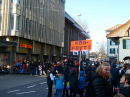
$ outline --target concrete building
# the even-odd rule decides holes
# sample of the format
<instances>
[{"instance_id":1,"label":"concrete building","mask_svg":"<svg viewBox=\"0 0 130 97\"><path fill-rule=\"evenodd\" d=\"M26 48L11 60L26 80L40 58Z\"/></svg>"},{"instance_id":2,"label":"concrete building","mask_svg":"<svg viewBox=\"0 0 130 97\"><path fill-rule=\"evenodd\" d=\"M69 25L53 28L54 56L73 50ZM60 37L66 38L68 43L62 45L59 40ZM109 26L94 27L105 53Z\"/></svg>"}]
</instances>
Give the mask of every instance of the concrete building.
<instances>
[{"instance_id":1,"label":"concrete building","mask_svg":"<svg viewBox=\"0 0 130 97\"><path fill-rule=\"evenodd\" d=\"M81 26L69 15L66 13L65 14L65 26L64 41L63 56L65 58L69 58L67 59L72 58L80 59L79 58L79 54L75 56L74 57L73 52L70 52L70 47L71 41L83 40L90 39L90 37L87 31L86 33ZM82 55L82 57L81 55L82 59L87 57L85 56L87 55Z\"/></svg>"},{"instance_id":2,"label":"concrete building","mask_svg":"<svg viewBox=\"0 0 130 97\"><path fill-rule=\"evenodd\" d=\"M61 58L62 54L62 48L64 45L64 30L65 22L64 24L65 18L65 0L0 0L0 39L2 40L0 44L1 47L0 52L0 66L2 66L8 64L12 65L15 60L16 65L18 63L17 62L22 60L25 59L30 61L32 60L36 61L40 59L42 61L52 60Z\"/></svg>"},{"instance_id":3,"label":"concrete building","mask_svg":"<svg viewBox=\"0 0 130 97\"><path fill-rule=\"evenodd\" d=\"M129 21L117 28L113 31L107 35L107 38L112 40L113 41L118 44L118 58L116 58L120 61L125 60L129 60L126 62L129 62L130 60L130 19Z\"/></svg>"},{"instance_id":4,"label":"concrete building","mask_svg":"<svg viewBox=\"0 0 130 97\"><path fill-rule=\"evenodd\" d=\"M116 43L110 39L108 37L107 40L107 56L109 61L114 61L112 62L117 61L118 55L118 47L117 43ZM120 24L116 25L110 28L105 31L107 36L109 34L112 32L122 25L123 24Z\"/></svg>"}]
</instances>

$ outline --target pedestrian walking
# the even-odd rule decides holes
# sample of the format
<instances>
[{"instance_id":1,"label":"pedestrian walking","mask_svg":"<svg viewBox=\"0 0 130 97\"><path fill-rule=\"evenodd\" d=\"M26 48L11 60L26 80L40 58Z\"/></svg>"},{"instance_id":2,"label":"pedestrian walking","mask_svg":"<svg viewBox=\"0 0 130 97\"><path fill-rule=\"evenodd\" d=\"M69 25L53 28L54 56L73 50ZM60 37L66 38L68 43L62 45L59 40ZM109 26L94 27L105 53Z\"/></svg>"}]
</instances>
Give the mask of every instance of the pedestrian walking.
<instances>
[{"instance_id":1,"label":"pedestrian walking","mask_svg":"<svg viewBox=\"0 0 130 97\"><path fill-rule=\"evenodd\" d=\"M53 71L52 67L48 69L50 70L47 71L46 80L47 78L48 90L48 96L46 97L51 97L52 95L52 87L54 78L52 73Z\"/></svg>"},{"instance_id":2,"label":"pedestrian walking","mask_svg":"<svg viewBox=\"0 0 130 97\"><path fill-rule=\"evenodd\" d=\"M42 74L42 62L40 62L40 65L38 66L39 72L40 77Z\"/></svg>"},{"instance_id":3,"label":"pedestrian walking","mask_svg":"<svg viewBox=\"0 0 130 97\"><path fill-rule=\"evenodd\" d=\"M76 93L78 82L77 69L75 68L74 67L70 74L68 79L70 84L70 97L76 97Z\"/></svg>"},{"instance_id":4,"label":"pedestrian walking","mask_svg":"<svg viewBox=\"0 0 130 97\"><path fill-rule=\"evenodd\" d=\"M31 73L31 75L34 75L35 65L33 60L30 65Z\"/></svg>"},{"instance_id":5,"label":"pedestrian walking","mask_svg":"<svg viewBox=\"0 0 130 97\"><path fill-rule=\"evenodd\" d=\"M61 73L59 74L54 78L56 82L57 95L57 97L61 97L62 95L63 84L65 81L63 75Z\"/></svg>"},{"instance_id":6,"label":"pedestrian walking","mask_svg":"<svg viewBox=\"0 0 130 97\"><path fill-rule=\"evenodd\" d=\"M80 92L80 97L83 97L83 90L85 87L85 83L86 81L84 75L84 71L80 71L80 76L78 84L79 94Z\"/></svg>"}]
</instances>

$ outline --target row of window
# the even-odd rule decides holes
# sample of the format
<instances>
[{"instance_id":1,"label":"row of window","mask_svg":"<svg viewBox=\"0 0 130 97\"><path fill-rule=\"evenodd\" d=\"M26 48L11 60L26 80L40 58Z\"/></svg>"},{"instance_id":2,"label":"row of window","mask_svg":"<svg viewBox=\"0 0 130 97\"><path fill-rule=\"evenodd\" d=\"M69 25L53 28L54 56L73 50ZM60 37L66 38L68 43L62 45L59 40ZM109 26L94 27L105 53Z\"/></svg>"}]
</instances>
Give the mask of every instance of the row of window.
<instances>
[{"instance_id":1,"label":"row of window","mask_svg":"<svg viewBox=\"0 0 130 97\"><path fill-rule=\"evenodd\" d=\"M20 5L20 0L11 0L11 3L19 3ZM0 0L0 4L4 3L3 2L3 0Z\"/></svg>"},{"instance_id":2,"label":"row of window","mask_svg":"<svg viewBox=\"0 0 130 97\"><path fill-rule=\"evenodd\" d=\"M115 48L111 48L110 50L110 54L116 54L116 49ZM118 53L118 48L117 50L117 55Z\"/></svg>"},{"instance_id":3,"label":"row of window","mask_svg":"<svg viewBox=\"0 0 130 97\"><path fill-rule=\"evenodd\" d=\"M123 39L123 49L130 49L130 39Z\"/></svg>"}]
</instances>

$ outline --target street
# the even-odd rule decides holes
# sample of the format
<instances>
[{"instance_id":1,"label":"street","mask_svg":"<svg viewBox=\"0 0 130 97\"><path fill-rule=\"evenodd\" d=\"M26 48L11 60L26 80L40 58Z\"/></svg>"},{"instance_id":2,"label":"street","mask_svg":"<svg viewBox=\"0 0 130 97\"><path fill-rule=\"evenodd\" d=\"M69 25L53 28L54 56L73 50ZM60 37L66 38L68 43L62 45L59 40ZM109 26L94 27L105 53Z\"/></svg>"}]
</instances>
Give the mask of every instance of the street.
<instances>
[{"instance_id":1,"label":"street","mask_svg":"<svg viewBox=\"0 0 130 97\"><path fill-rule=\"evenodd\" d=\"M46 77L45 76L41 76L35 75L34 76L28 75L24 75L16 74L18 75L13 75L9 74L11 75L0 75L0 97L47 97L48 90L46 81ZM55 85L53 85L53 93L51 94L54 94L56 90L55 87ZM52 97L57 97L53 95L52 95Z\"/></svg>"}]
</instances>

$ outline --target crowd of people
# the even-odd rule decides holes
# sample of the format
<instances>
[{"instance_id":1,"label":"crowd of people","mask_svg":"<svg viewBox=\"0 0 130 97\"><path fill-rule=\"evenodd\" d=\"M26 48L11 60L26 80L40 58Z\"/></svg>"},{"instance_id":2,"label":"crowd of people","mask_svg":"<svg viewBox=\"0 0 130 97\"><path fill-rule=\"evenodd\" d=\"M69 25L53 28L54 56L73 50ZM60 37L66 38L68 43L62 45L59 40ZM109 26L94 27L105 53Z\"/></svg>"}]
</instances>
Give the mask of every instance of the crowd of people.
<instances>
[{"instance_id":1,"label":"crowd of people","mask_svg":"<svg viewBox=\"0 0 130 97\"><path fill-rule=\"evenodd\" d=\"M125 63L113 62L114 63L109 62L105 62L101 61L102 62L87 60L82 60L79 64L79 61L75 61L71 59L72 60L56 61L51 63L50 61L44 63L39 61L37 62L32 61L30 65L29 62L26 62L26 64L23 62L17 63L22 65L25 64L25 66L26 72L30 71L31 75L39 74L40 75L46 75L47 82L48 88L48 96L46 97L51 97L52 95L52 87L54 83L56 86L56 92L53 94L58 96L56 97L76 97L76 95L79 95L81 97L125 97L130 97L129 93L130 91L130 65Z\"/></svg>"}]
</instances>

